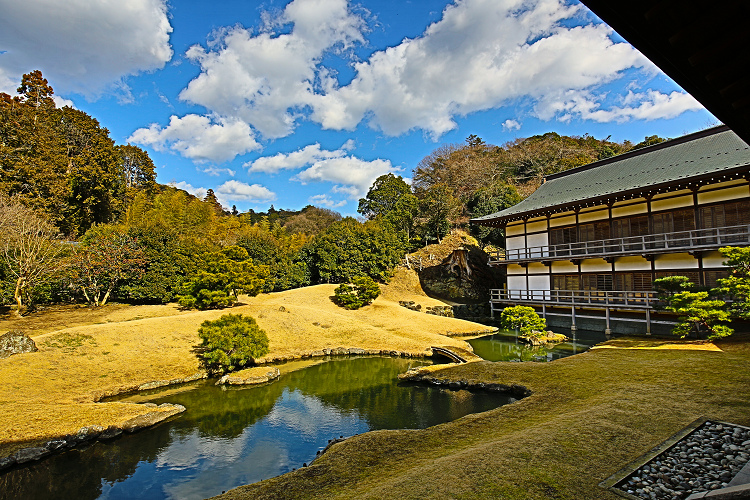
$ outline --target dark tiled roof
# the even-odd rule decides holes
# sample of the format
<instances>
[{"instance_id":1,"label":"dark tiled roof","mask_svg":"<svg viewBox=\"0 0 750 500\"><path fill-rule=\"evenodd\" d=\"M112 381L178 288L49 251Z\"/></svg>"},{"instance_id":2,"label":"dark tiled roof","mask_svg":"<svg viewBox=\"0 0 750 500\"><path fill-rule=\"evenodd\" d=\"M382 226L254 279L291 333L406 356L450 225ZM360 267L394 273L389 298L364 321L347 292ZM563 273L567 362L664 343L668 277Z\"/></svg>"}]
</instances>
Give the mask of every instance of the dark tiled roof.
<instances>
[{"instance_id":1,"label":"dark tiled roof","mask_svg":"<svg viewBox=\"0 0 750 500\"><path fill-rule=\"evenodd\" d=\"M572 209L590 202L602 203L623 196L640 195L659 188L675 187L683 182L683 187L692 180L704 179L713 175L750 169L750 147L728 128L722 126L686 136L549 176L544 184L527 198L512 207L490 215L471 220L475 223L488 225L511 220L515 220L541 212Z\"/></svg>"}]
</instances>

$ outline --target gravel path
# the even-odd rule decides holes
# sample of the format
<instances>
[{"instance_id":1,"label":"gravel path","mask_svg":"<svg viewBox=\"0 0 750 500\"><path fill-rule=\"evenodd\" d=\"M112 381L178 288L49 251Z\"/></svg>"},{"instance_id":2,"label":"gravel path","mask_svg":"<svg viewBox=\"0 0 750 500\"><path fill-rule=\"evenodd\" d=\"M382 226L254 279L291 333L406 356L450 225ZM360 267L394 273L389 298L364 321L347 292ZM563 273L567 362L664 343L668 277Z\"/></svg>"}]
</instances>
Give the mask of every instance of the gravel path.
<instances>
[{"instance_id":1,"label":"gravel path","mask_svg":"<svg viewBox=\"0 0 750 500\"><path fill-rule=\"evenodd\" d=\"M707 422L666 450L620 482L617 488L637 497L645 499L683 499L693 493L724 488L741 469L750 458L750 429L736 425Z\"/></svg>"}]
</instances>

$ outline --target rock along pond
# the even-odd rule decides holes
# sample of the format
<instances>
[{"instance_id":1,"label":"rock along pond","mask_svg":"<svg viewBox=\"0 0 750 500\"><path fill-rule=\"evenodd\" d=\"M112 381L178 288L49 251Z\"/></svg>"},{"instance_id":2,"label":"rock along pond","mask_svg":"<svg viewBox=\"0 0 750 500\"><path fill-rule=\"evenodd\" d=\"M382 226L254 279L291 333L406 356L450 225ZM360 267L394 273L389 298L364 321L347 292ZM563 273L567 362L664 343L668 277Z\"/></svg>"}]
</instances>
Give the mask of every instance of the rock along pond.
<instances>
[{"instance_id":1,"label":"rock along pond","mask_svg":"<svg viewBox=\"0 0 750 500\"><path fill-rule=\"evenodd\" d=\"M515 398L504 394L452 390L397 382L397 374L432 361L381 357L343 358L301 362L310 365L292 372L283 368L281 378L270 385L220 388L210 380L135 394L120 399L134 402L177 403L184 405L188 411L155 427L105 443L98 442L84 448L72 450L0 475L0 499L203 499L240 485L260 481L309 464L331 439L379 429L424 428L513 402ZM495 335L470 341L478 355L490 360L551 360L585 350L595 340L577 341L548 349L525 347L512 336Z\"/></svg>"}]
</instances>

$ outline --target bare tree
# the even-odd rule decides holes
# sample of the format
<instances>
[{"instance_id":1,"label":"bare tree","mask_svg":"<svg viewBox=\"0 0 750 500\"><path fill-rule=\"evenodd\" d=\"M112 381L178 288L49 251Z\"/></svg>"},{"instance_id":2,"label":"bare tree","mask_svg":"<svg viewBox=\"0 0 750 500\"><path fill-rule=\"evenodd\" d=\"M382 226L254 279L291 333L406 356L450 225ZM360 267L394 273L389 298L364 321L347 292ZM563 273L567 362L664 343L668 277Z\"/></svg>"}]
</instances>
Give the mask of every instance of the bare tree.
<instances>
[{"instance_id":1,"label":"bare tree","mask_svg":"<svg viewBox=\"0 0 750 500\"><path fill-rule=\"evenodd\" d=\"M29 302L31 290L62 268L64 264L61 258L62 248L58 240L58 233L54 226L25 206L16 198L0 197L0 245L2 249L2 255L15 281L14 299L17 305L19 315Z\"/></svg>"}]
</instances>

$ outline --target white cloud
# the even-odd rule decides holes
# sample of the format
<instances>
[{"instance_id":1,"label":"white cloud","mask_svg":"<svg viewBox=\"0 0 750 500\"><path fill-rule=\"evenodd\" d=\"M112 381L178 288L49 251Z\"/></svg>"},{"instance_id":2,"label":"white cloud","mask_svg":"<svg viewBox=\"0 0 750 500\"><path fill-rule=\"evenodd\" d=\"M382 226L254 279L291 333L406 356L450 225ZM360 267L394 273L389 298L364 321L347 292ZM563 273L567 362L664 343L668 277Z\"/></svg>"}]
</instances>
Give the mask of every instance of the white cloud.
<instances>
[{"instance_id":1,"label":"white cloud","mask_svg":"<svg viewBox=\"0 0 750 500\"><path fill-rule=\"evenodd\" d=\"M339 208L345 206L348 202L345 200L335 201L329 198L328 195L322 194L313 196L308 199L308 203L317 206L324 206L330 208Z\"/></svg>"},{"instance_id":2,"label":"white cloud","mask_svg":"<svg viewBox=\"0 0 750 500\"><path fill-rule=\"evenodd\" d=\"M283 169L298 169L319 160L324 159L344 156L346 152L343 147L339 150L335 151L322 150L319 144L315 143L307 146L291 153L279 153L273 156L261 157L252 162L245 163L244 165L251 172L256 172L275 173Z\"/></svg>"},{"instance_id":3,"label":"white cloud","mask_svg":"<svg viewBox=\"0 0 750 500\"><path fill-rule=\"evenodd\" d=\"M210 161L219 163L231 160L237 156L261 148L255 140L253 132L246 123L238 120L228 120L219 118L214 120L206 116L190 114L181 118L173 115L168 126L162 129L158 124L152 124L147 128L138 129L128 138L129 142L145 145L151 145L158 151L172 150L198 162Z\"/></svg>"},{"instance_id":4,"label":"white cloud","mask_svg":"<svg viewBox=\"0 0 750 500\"><path fill-rule=\"evenodd\" d=\"M203 172L211 176L219 176L225 174L234 177L237 172L229 168L219 168L215 166L210 166L206 168L200 170Z\"/></svg>"},{"instance_id":5,"label":"white cloud","mask_svg":"<svg viewBox=\"0 0 750 500\"><path fill-rule=\"evenodd\" d=\"M57 93L78 92L94 97L105 90L113 90L126 96L130 93L123 79L130 75L162 68L174 54L168 40L172 29L168 18L166 0L98 0L94 2L87 0L0 0L0 48L6 52L0 55L0 90L11 80L16 87L20 83L21 75L40 68Z\"/></svg>"},{"instance_id":6,"label":"white cloud","mask_svg":"<svg viewBox=\"0 0 750 500\"><path fill-rule=\"evenodd\" d=\"M230 206L232 201L241 201L255 203L272 201L276 199L276 195L267 188L258 184L251 185L234 180L230 180L219 186L215 190L215 195L220 204L226 208ZM195 187L185 181L169 183L172 186L184 190L200 199L204 199L208 189L204 187Z\"/></svg>"},{"instance_id":7,"label":"white cloud","mask_svg":"<svg viewBox=\"0 0 750 500\"><path fill-rule=\"evenodd\" d=\"M299 110L311 103L318 72L316 68L324 54L333 49L342 50L364 40L362 33L364 26L362 19L349 11L346 0L295 0L286 6L279 18L269 22L270 26L292 25L291 31L277 36L271 30L254 35L252 31L238 26L226 29L218 35L221 39L217 50L208 50L196 44L187 51L187 57L201 67L201 73L180 94L181 99L203 106L215 113L244 120L268 138L282 137L291 133Z\"/></svg>"},{"instance_id":8,"label":"white cloud","mask_svg":"<svg viewBox=\"0 0 750 500\"><path fill-rule=\"evenodd\" d=\"M267 139L283 137L292 133L299 122L308 120L320 124L324 129L352 130L364 123L393 137L420 128L435 140L456 127L456 117L513 104L524 114L565 121L575 117L598 121L666 118L697 107L686 94L678 92L665 96L653 91L625 94L622 106L603 105L607 85L636 69L641 75L654 73L654 65L627 43L614 43L610 27L585 21L580 5L561 0L457 0L444 9L441 19L427 27L423 34L371 54L366 60L356 61L351 50L356 45L366 46L367 21L351 10L347 0L294 0L278 13L263 13L264 25L256 30L236 26L217 29L206 46L193 45L186 53L187 58L199 66L200 72L179 95L181 100L204 107L213 121L223 126L245 124L245 143L224 149L226 158L257 148L255 132ZM263 158L246 165L253 172L272 172L297 168L312 158L321 163L309 176L347 155L326 157L316 144L303 151ZM190 143L202 140L200 135L184 134L169 147L191 158L215 159L217 153L202 153L205 146L191 149ZM332 55L350 66L355 74L349 83L339 83L334 66L326 63ZM154 125L148 130L158 144L163 131ZM517 130L521 123L510 119L503 124L507 130Z\"/></svg>"},{"instance_id":9,"label":"white cloud","mask_svg":"<svg viewBox=\"0 0 750 500\"><path fill-rule=\"evenodd\" d=\"M516 120L511 119L507 119L503 124L502 127L504 131L508 131L519 130L521 127L521 123Z\"/></svg>"},{"instance_id":10,"label":"white cloud","mask_svg":"<svg viewBox=\"0 0 750 500\"><path fill-rule=\"evenodd\" d=\"M455 116L498 107L523 98L535 101L560 90L594 88L618 78L625 69L647 66L647 60L628 44L612 42L611 30L604 25L586 25L568 29L561 26L561 22L577 14L578 7L565 5L561 0L538 0L524 3L519 0L460 0L445 9L442 19L429 27L420 38L405 40L398 46L373 54L368 61L356 65L357 75L350 84L318 97L314 105L313 118L329 129L351 129L364 119L389 135L397 135L414 128L424 129L436 138L455 127Z\"/></svg>"},{"instance_id":11,"label":"white cloud","mask_svg":"<svg viewBox=\"0 0 750 500\"><path fill-rule=\"evenodd\" d=\"M53 100L55 104L56 107L61 108L65 106L72 107L70 108L75 108L73 101L60 97L56 95L53 95Z\"/></svg>"},{"instance_id":12,"label":"white cloud","mask_svg":"<svg viewBox=\"0 0 750 500\"><path fill-rule=\"evenodd\" d=\"M202 200L205 196L207 192L207 189L203 187L195 187L188 183L184 181L178 182L170 182L169 185L179 189L181 189L193 195Z\"/></svg>"},{"instance_id":13,"label":"white cloud","mask_svg":"<svg viewBox=\"0 0 750 500\"><path fill-rule=\"evenodd\" d=\"M234 180L230 180L216 188L216 192L217 198L221 200L236 201L242 201L255 203L272 201L276 199L276 194L264 186L257 184L250 185L245 183Z\"/></svg>"},{"instance_id":14,"label":"white cloud","mask_svg":"<svg viewBox=\"0 0 750 500\"><path fill-rule=\"evenodd\" d=\"M326 159L317 161L308 168L292 178L303 183L314 182L331 182L341 185L334 188L334 192L347 193L353 200L365 194L369 188L378 177L385 174L397 171L388 160L377 159L372 161L366 161L352 156Z\"/></svg>"},{"instance_id":15,"label":"white cloud","mask_svg":"<svg viewBox=\"0 0 750 500\"><path fill-rule=\"evenodd\" d=\"M577 91L571 90L558 95L551 95L540 101L534 112L542 119L556 118L564 122L575 116L579 116L584 119L607 123L612 122L623 122L631 120L648 120L673 118L686 111L693 111L702 109L702 105L688 94L675 91L669 94L665 94L658 91L651 90L641 93L628 92L622 99L622 106L612 106L607 109L602 109L600 102L601 98L586 91Z\"/></svg>"},{"instance_id":16,"label":"white cloud","mask_svg":"<svg viewBox=\"0 0 750 500\"><path fill-rule=\"evenodd\" d=\"M314 182L330 182L336 184L331 190L335 193L342 193L353 199L358 198L366 192L378 176L398 171L388 160L376 159L372 161L367 161L349 154L354 147L354 141L348 140L338 149L333 151L322 149L319 144L312 144L291 153L281 153L271 156L259 158L244 165L251 172L275 173L284 169L296 170L306 168L291 178L303 183Z\"/></svg>"},{"instance_id":17,"label":"white cloud","mask_svg":"<svg viewBox=\"0 0 750 500\"><path fill-rule=\"evenodd\" d=\"M251 162L247 162L243 166L248 168L249 172L254 172L275 173L284 169L299 169L323 159L340 158L346 156L348 152L354 150L356 145L354 140L349 139L337 150L323 150L318 143L312 144L291 153L279 153L273 156L261 157Z\"/></svg>"}]
</instances>

